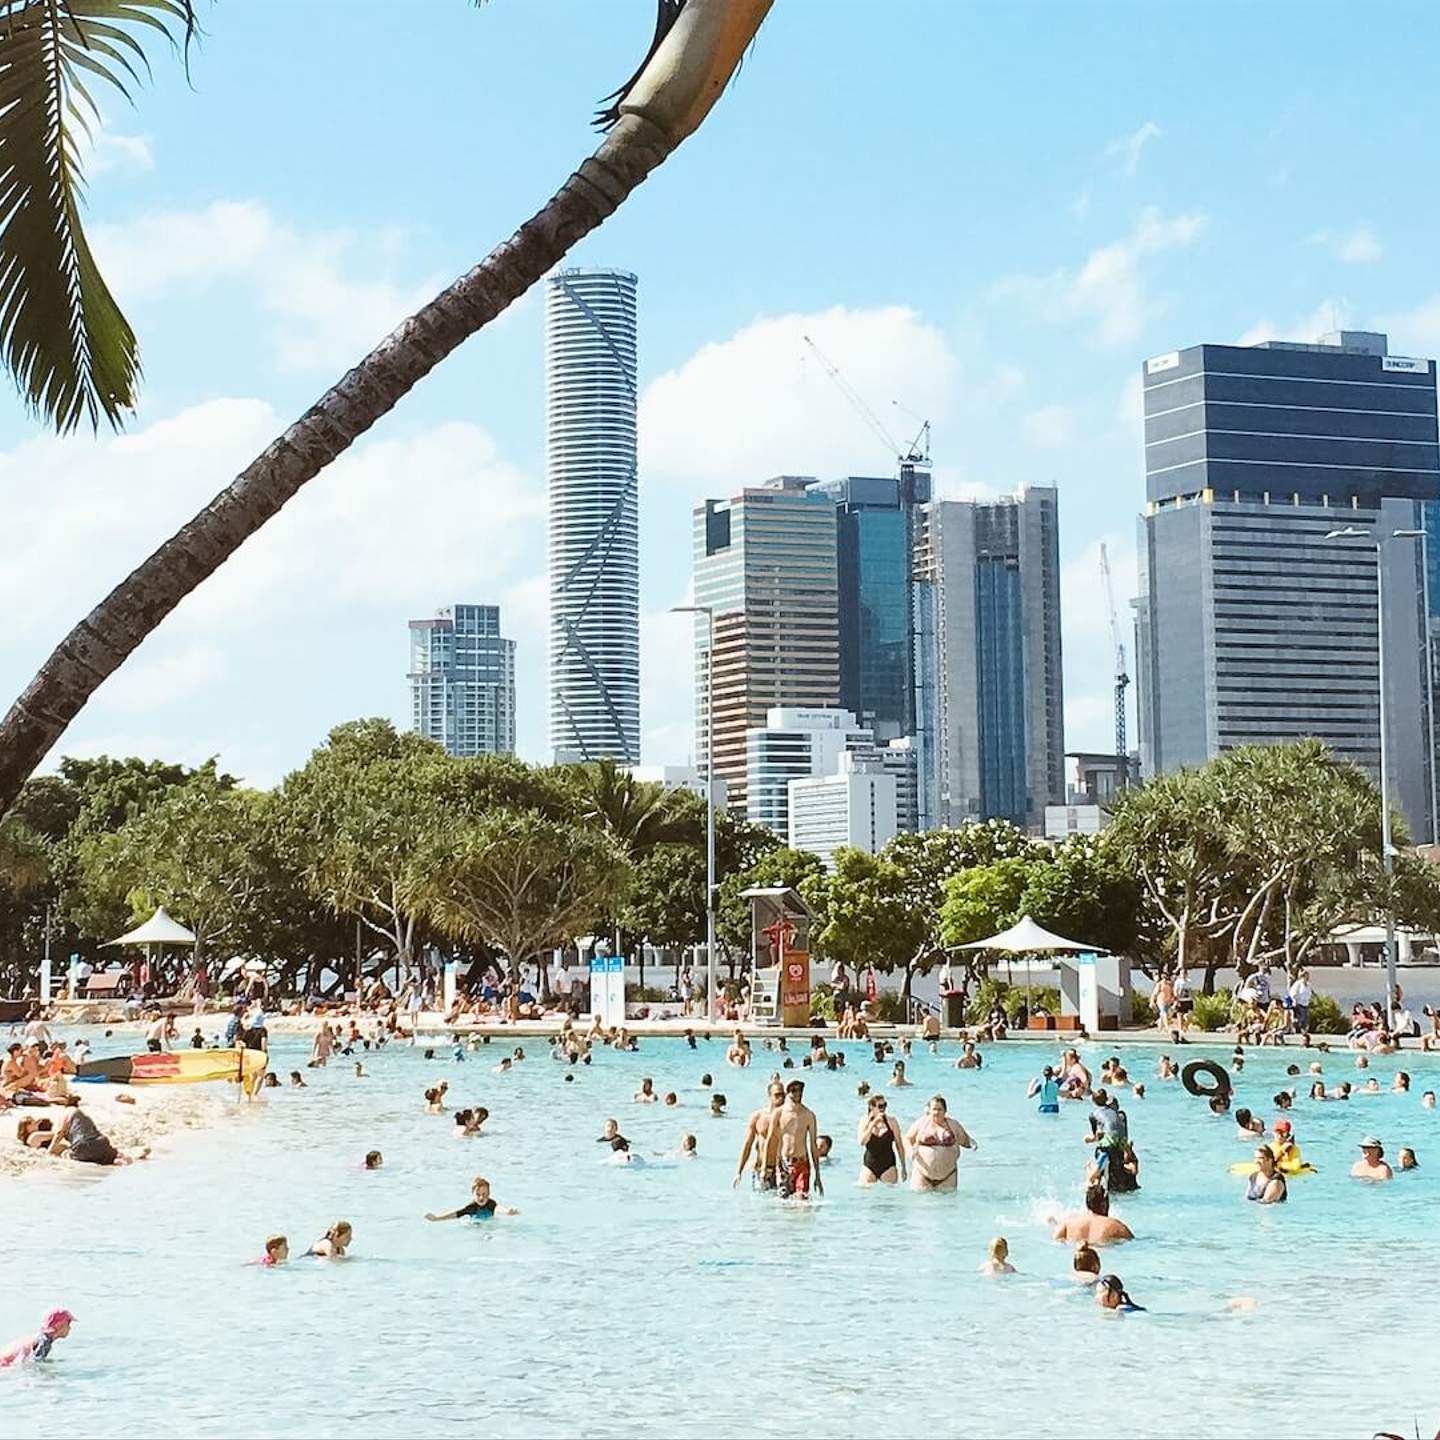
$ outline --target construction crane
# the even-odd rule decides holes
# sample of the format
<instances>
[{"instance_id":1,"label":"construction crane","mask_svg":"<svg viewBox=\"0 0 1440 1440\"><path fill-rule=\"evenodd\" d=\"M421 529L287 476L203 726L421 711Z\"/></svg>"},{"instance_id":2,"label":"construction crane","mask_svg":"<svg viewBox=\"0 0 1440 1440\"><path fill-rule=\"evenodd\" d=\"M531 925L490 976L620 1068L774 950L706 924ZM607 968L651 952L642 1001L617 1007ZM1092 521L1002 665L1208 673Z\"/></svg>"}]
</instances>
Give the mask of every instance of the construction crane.
<instances>
[{"instance_id":1,"label":"construction crane","mask_svg":"<svg viewBox=\"0 0 1440 1440\"><path fill-rule=\"evenodd\" d=\"M1127 668L1125 647L1122 640L1114 599L1111 574L1106 546L1102 541L1099 548L1101 573L1103 582L1114 653L1114 700L1115 752L1120 762L1119 784L1121 789L1127 787L1129 776L1126 713L1126 693L1130 680Z\"/></svg>"},{"instance_id":2,"label":"construction crane","mask_svg":"<svg viewBox=\"0 0 1440 1440\"><path fill-rule=\"evenodd\" d=\"M929 465L930 421L922 420L920 430L910 444L902 449L891 433L863 398L850 384L807 333L801 337L818 360L827 375L842 393L853 408L901 466Z\"/></svg>"}]
</instances>

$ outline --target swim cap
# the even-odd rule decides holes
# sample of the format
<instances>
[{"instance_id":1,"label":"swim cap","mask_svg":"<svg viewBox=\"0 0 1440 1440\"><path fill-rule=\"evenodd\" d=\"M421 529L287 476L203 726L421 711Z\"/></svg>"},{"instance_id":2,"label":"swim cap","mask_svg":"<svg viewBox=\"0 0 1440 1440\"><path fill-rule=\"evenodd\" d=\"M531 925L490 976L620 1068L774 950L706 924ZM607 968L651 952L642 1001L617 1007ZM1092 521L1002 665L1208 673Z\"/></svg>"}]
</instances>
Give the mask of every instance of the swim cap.
<instances>
[{"instance_id":1,"label":"swim cap","mask_svg":"<svg viewBox=\"0 0 1440 1440\"><path fill-rule=\"evenodd\" d=\"M45 1317L41 1327L43 1332L48 1333L58 1329L67 1322L73 1323L75 1318L71 1312L63 1308L54 1308Z\"/></svg>"}]
</instances>

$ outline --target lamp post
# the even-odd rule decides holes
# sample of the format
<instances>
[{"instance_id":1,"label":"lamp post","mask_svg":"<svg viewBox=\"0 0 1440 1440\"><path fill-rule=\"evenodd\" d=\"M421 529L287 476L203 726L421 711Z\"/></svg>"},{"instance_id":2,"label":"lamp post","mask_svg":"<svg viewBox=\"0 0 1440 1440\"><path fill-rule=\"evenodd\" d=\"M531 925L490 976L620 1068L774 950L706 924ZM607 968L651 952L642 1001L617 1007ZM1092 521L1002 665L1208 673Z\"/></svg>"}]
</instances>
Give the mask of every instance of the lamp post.
<instances>
[{"instance_id":1,"label":"lamp post","mask_svg":"<svg viewBox=\"0 0 1440 1440\"><path fill-rule=\"evenodd\" d=\"M716 990L715 897L716 885L715 798L713 776L714 739L713 732L714 704L714 607L705 605L673 606L671 613L704 615L707 621L706 688L706 927L707 1022L714 1022L716 1007Z\"/></svg>"},{"instance_id":2,"label":"lamp post","mask_svg":"<svg viewBox=\"0 0 1440 1440\"><path fill-rule=\"evenodd\" d=\"M1395 923L1389 892L1393 868L1389 800L1387 730L1384 640L1384 593L1381 537L1358 527L1348 526L1327 532L1325 539L1365 539L1374 546L1377 590L1377 643L1379 710L1379 750L1380 764L1382 869L1386 880L1386 938L1385 942L1387 1014L1393 1024L1397 985Z\"/></svg>"},{"instance_id":3,"label":"lamp post","mask_svg":"<svg viewBox=\"0 0 1440 1440\"><path fill-rule=\"evenodd\" d=\"M1426 708L1427 722L1427 771L1430 781L1431 845L1440 844L1440 797L1440 788L1437 784L1435 734L1433 656L1430 629L1430 597L1427 531L1421 529L1400 529L1393 531L1394 538L1414 538L1420 541L1422 572L1422 629L1425 657Z\"/></svg>"}]
</instances>

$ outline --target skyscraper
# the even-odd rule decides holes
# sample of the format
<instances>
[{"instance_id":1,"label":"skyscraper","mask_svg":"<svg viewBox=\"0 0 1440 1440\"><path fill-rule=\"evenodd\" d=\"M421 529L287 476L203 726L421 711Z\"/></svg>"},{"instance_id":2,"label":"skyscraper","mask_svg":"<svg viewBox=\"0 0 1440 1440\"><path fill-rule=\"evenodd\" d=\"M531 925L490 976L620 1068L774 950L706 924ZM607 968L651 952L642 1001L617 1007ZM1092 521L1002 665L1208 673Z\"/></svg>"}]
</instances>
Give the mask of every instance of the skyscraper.
<instances>
[{"instance_id":1,"label":"skyscraper","mask_svg":"<svg viewBox=\"0 0 1440 1440\"><path fill-rule=\"evenodd\" d=\"M1231 747L1314 738L1379 774L1377 539L1384 571L1384 636L1392 794L1418 834L1429 834L1421 551L1418 541L1392 532L1421 528L1426 503L1440 497L1434 361L1389 355L1384 334L1340 331L1312 344L1273 342L1251 347L1200 345L1152 358L1143 367L1147 504L1140 526L1141 590L1137 616L1140 740L1146 776L1201 762ZM1353 526L1373 540L1326 537Z\"/></svg>"},{"instance_id":2,"label":"skyscraper","mask_svg":"<svg viewBox=\"0 0 1440 1440\"><path fill-rule=\"evenodd\" d=\"M549 561L551 614L550 738L556 761L612 758L631 765L640 759L639 666L638 491L636 432L636 276L617 270L567 269L553 275L546 284L547 471L550 509Z\"/></svg>"},{"instance_id":3,"label":"skyscraper","mask_svg":"<svg viewBox=\"0 0 1440 1440\"><path fill-rule=\"evenodd\" d=\"M830 497L836 505L840 649L840 705L849 710L882 741L914 734L914 654L912 576L917 507L931 499L931 479L928 471L903 461L898 477L853 477L816 483L812 488Z\"/></svg>"},{"instance_id":4,"label":"skyscraper","mask_svg":"<svg viewBox=\"0 0 1440 1440\"><path fill-rule=\"evenodd\" d=\"M915 584L917 763L921 829L957 825L968 820L1004 818L1037 833L1043 828L1045 805L1064 801L1064 735L1059 581L1057 492L1049 486L1030 486L996 501L938 501L921 507Z\"/></svg>"},{"instance_id":5,"label":"skyscraper","mask_svg":"<svg viewBox=\"0 0 1440 1440\"><path fill-rule=\"evenodd\" d=\"M694 510L694 603L714 610L714 774L726 780L731 808L743 813L746 807L746 730L763 725L769 708L780 706L825 708L837 706L839 691L839 660L835 506L827 496L807 490L811 477L782 476L723 500L708 500ZM707 617L696 616L697 747L703 764L709 764L712 742L706 723L710 664Z\"/></svg>"},{"instance_id":6,"label":"skyscraper","mask_svg":"<svg viewBox=\"0 0 1440 1440\"><path fill-rule=\"evenodd\" d=\"M438 611L436 618L409 622L412 729L442 744L451 755L513 754L515 749L515 641L501 637L498 606L458 604Z\"/></svg>"},{"instance_id":7,"label":"skyscraper","mask_svg":"<svg viewBox=\"0 0 1440 1440\"><path fill-rule=\"evenodd\" d=\"M767 711L763 725L748 729L745 736L746 782L746 818L769 829L783 841L788 840L789 784L792 779L832 775L838 770L840 757L847 752L874 753L874 736L869 730L859 727L852 712L843 709L776 706Z\"/></svg>"}]
</instances>

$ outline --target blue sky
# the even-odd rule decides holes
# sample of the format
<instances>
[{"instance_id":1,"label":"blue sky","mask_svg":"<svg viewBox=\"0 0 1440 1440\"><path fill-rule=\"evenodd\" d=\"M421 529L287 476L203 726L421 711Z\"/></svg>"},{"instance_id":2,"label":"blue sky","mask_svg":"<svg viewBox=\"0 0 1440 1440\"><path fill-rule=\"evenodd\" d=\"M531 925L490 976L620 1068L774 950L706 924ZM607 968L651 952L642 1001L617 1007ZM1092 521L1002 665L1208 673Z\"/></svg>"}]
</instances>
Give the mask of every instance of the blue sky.
<instances>
[{"instance_id":1,"label":"blue sky","mask_svg":"<svg viewBox=\"0 0 1440 1440\"><path fill-rule=\"evenodd\" d=\"M886 451L816 366L799 337L811 333L902 441L930 417L939 488L956 496L1044 481L1060 486L1068 747L1107 747L1110 661L1096 547L1109 544L1123 606L1133 582L1134 520L1143 496L1137 373L1145 356L1198 341L1313 337L1336 324L1389 330L1395 353L1440 353L1435 187L1427 181L1440 110L1433 74L1440 18L1433 4L973 4L944 0L780 0L712 120L572 260L632 268L641 278L643 680L646 760L683 761L690 748L688 623L665 612L687 597L690 505L773 473L886 473ZM145 347L143 401L124 438L47 439L13 398L0 404L0 691L16 694L64 630L403 315L489 249L542 202L591 146L593 103L631 71L649 36L650 0L494 0L478 12L462 0L220 0L187 83L163 53L135 109L112 99L92 160L89 213L97 247ZM535 294L466 345L164 625L74 724L61 749L220 758L258 784L276 781L339 721L364 713L406 717L406 622L452 600L498 602L519 650L521 753L545 757L545 582L541 313Z\"/></svg>"}]
</instances>

